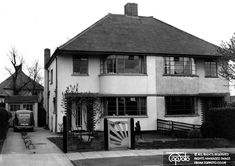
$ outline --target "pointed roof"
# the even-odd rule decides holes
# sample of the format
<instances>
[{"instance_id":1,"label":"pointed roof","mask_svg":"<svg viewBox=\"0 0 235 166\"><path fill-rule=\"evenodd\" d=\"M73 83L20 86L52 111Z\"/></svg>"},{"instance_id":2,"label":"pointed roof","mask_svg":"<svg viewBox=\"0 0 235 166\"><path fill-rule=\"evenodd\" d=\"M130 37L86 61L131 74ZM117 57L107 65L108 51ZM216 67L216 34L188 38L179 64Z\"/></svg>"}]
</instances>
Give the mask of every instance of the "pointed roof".
<instances>
[{"instance_id":1,"label":"pointed roof","mask_svg":"<svg viewBox=\"0 0 235 166\"><path fill-rule=\"evenodd\" d=\"M19 72L18 75L17 80L16 82L17 86L21 87L21 86L25 85L22 90L29 90L33 89L34 83L35 85L35 89L38 90L43 90L43 86L33 80L28 76L21 70L17 71ZM9 77L1 83L0 84L0 95L2 95L6 96L5 90L12 90L13 83L12 78L12 76Z\"/></svg>"},{"instance_id":2,"label":"pointed roof","mask_svg":"<svg viewBox=\"0 0 235 166\"><path fill-rule=\"evenodd\" d=\"M124 52L139 53L164 54L184 54L189 55L212 56L217 56L217 46L168 24L161 21L152 17L133 16L112 14L108 14L100 20L79 34L69 41L58 48L57 51L81 51L104 52L119 52L126 53Z\"/></svg>"}]
</instances>

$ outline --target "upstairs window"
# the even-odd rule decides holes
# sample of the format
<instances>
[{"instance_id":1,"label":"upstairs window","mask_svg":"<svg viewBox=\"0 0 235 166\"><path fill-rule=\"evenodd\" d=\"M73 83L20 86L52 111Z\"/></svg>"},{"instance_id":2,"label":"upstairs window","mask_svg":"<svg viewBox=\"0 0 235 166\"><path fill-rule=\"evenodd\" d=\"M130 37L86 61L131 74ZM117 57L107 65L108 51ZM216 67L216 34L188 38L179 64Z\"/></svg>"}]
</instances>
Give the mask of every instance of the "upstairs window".
<instances>
[{"instance_id":1,"label":"upstairs window","mask_svg":"<svg viewBox=\"0 0 235 166\"><path fill-rule=\"evenodd\" d=\"M73 56L73 74L77 75L82 74L88 74L88 59L87 57Z\"/></svg>"},{"instance_id":2,"label":"upstairs window","mask_svg":"<svg viewBox=\"0 0 235 166\"><path fill-rule=\"evenodd\" d=\"M143 56L125 55L124 56L120 55L110 55L102 60L101 65L101 73L146 73L146 68L145 57Z\"/></svg>"},{"instance_id":3,"label":"upstairs window","mask_svg":"<svg viewBox=\"0 0 235 166\"><path fill-rule=\"evenodd\" d=\"M194 59L193 58L185 57L166 57L164 58L165 62L165 74L178 75L192 75L196 74L195 63Z\"/></svg>"},{"instance_id":4,"label":"upstairs window","mask_svg":"<svg viewBox=\"0 0 235 166\"><path fill-rule=\"evenodd\" d=\"M217 73L217 62L213 60L211 61L205 61L205 76L208 77L217 77L218 76Z\"/></svg>"},{"instance_id":5,"label":"upstairs window","mask_svg":"<svg viewBox=\"0 0 235 166\"><path fill-rule=\"evenodd\" d=\"M166 111L166 115L190 115L195 113L194 105L195 105L194 97L187 96L167 96L165 97Z\"/></svg>"}]
</instances>

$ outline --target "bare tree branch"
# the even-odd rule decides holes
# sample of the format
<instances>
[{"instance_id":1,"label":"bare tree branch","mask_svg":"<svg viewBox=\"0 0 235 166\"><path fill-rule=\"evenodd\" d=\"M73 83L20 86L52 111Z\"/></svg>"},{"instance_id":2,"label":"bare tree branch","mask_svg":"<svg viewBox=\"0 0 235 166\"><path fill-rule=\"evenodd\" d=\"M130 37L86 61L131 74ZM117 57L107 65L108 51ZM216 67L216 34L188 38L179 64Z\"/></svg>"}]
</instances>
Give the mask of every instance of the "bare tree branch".
<instances>
[{"instance_id":1,"label":"bare tree branch","mask_svg":"<svg viewBox=\"0 0 235 166\"><path fill-rule=\"evenodd\" d=\"M219 73L219 75L230 81L234 81L235 79L235 33L228 42L222 42L220 48L219 47L218 52L221 56L219 63L220 68Z\"/></svg>"}]
</instances>

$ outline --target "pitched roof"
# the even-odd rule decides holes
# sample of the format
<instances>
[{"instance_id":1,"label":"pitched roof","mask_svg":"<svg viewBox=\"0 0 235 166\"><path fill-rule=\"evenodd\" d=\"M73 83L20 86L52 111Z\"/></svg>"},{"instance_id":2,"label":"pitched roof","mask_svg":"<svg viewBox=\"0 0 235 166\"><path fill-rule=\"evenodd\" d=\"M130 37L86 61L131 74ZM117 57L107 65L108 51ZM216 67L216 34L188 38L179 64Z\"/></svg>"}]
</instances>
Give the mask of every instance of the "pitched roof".
<instances>
[{"instance_id":1,"label":"pitched roof","mask_svg":"<svg viewBox=\"0 0 235 166\"><path fill-rule=\"evenodd\" d=\"M19 70L19 71L16 83L18 87L20 87L24 85L25 84L24 88L22 89L25 90L29 90L33 89L34 83L35 85L35 89L38 90L43 90L43 86L33 80L29 77L21 70ZM0 84L0 95L8 95L5 92L5 90L10 90L8 89L12 90L13 83L12 76L9 77L1 83Z\"/></svg>"},{"instance_id":2,"label":"pitched roof","mask_svg":"<svg viewBox=\"0 0 235 166\"><path fill-rule=\"evenodd\" d=\"M159 20L152 17L133 16L109 14L103 18L87 29L79 34L69 41L63 45L58 48L58 51L62 50L67 51L84 51L107 52L123 52L142 53L165 54L178 54L203 55L218 55L217 50L217 46L210 43L172 26Z\"/></svg>"}]
</instances>

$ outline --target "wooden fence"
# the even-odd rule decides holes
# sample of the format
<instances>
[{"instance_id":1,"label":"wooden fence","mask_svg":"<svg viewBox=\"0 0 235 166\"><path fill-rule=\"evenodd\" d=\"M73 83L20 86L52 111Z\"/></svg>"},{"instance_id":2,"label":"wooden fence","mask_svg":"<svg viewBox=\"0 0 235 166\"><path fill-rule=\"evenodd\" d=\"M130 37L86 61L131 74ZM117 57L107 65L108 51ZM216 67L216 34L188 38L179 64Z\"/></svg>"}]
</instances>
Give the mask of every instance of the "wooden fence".
<instances>
[{"instance_id":1,"label":"wooden fence","mask_svg":"<svg viewBox=\"0 0 235 166\"><path fill-rule=\"evenodd\" d=\"M189 132L194 129L200 129L201 125L197 125L193 124L179 122L166 120L158 119L157 120L157 131L161 133L166 134L175 135L181 137L187 137Z\"/></svg>"}]
</instances>

